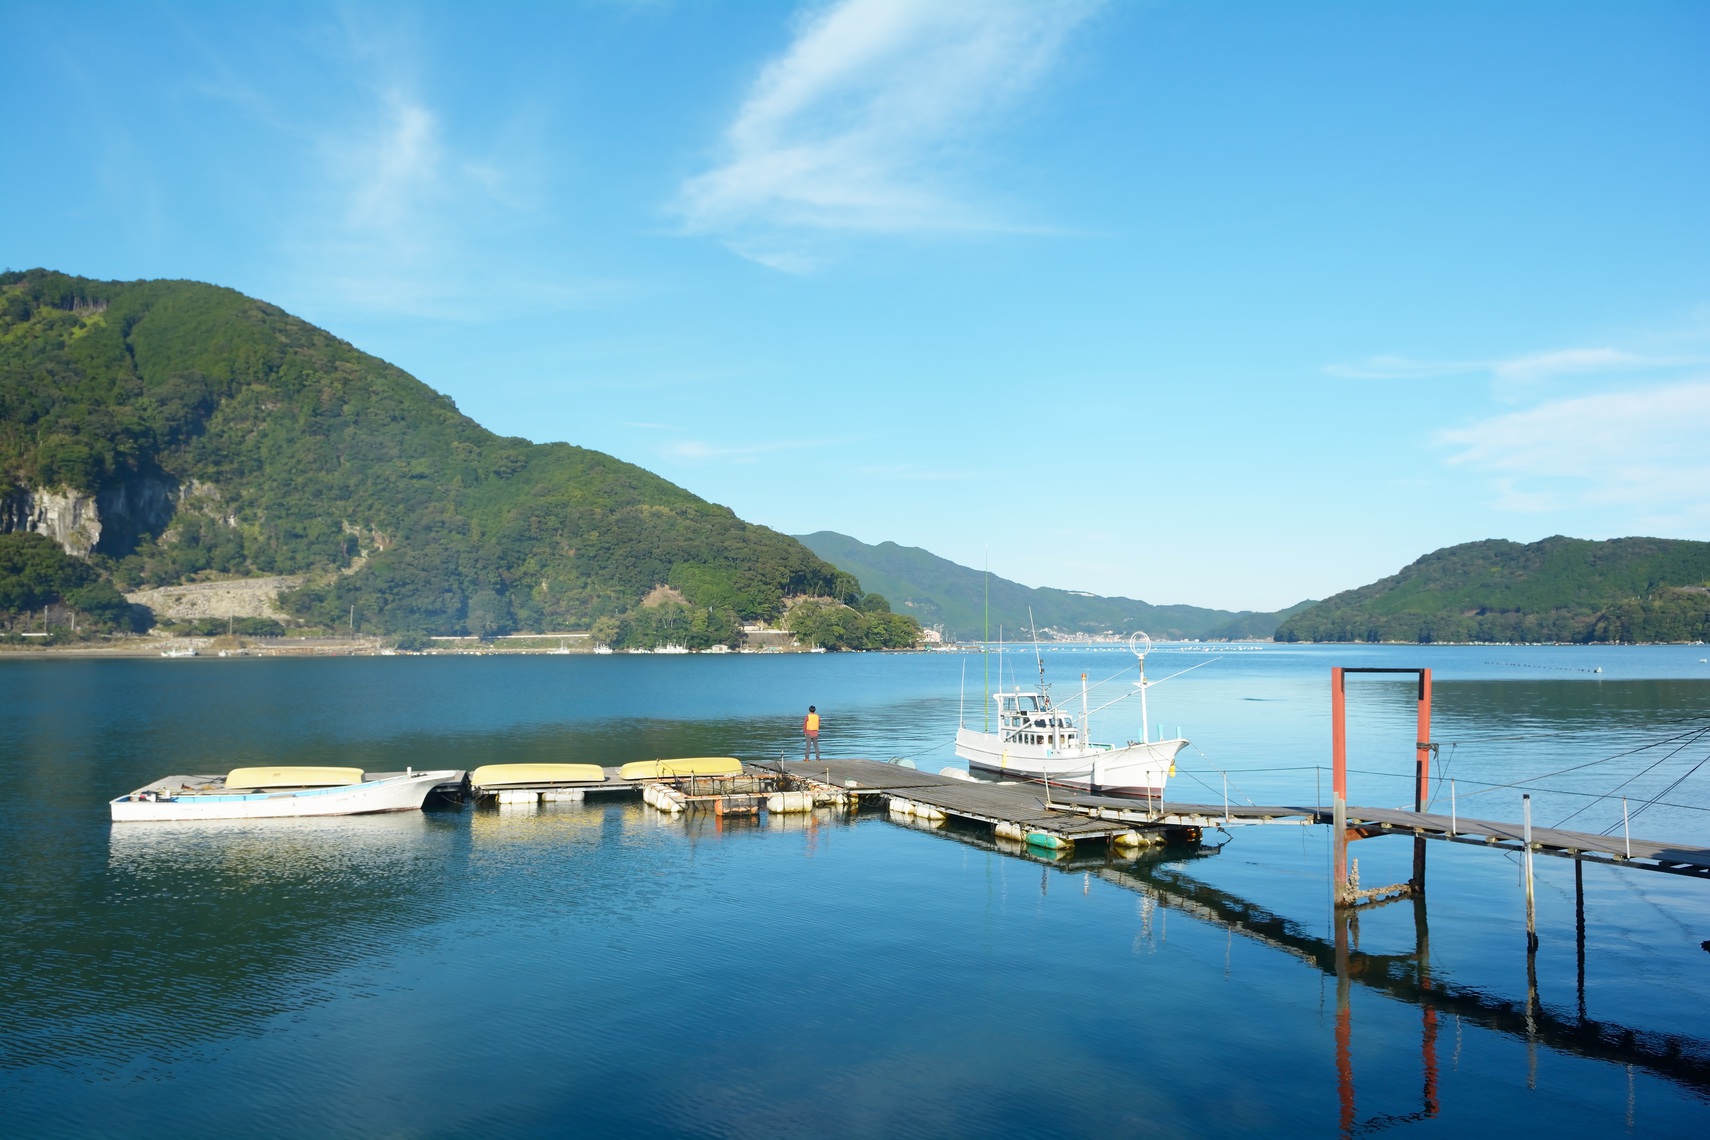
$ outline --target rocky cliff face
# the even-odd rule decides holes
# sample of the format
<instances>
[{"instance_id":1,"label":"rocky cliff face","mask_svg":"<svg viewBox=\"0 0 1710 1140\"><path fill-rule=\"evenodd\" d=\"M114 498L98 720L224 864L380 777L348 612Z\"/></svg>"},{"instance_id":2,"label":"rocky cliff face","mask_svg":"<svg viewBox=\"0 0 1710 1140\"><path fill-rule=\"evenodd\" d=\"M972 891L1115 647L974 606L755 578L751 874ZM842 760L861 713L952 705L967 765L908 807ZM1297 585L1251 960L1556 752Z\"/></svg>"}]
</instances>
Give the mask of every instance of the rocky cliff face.
<instances>
[{"instance_id":1,"label":"rocky cliff face","mask_svg":"<svg viewBox=\"0 0 1710 1140\"><path fill-rule=\"evenodd\" d=\"M288 624L293 621L278 605L279 593L300 587L304 578L300 575L199 583L137 591L125 595L128 601L146 606L159 618L175 620L239 617L271 618Z\"/></svg>"},{"instance_id":2,"label":"rocky cliff face","mask_svg":"<svg viewBox=\"0 0 1710 1140\"><path fill-rule=\"evenodd\" d=\"M0 532L33 531L53 538L70 556L87 557L92 551L121 554L131 549L140 533L158 533L172 518L179 494L175 485L156 477L139 477L92 494L71 490L22 487L0 496Z\"/></svg>"}]
</instances>

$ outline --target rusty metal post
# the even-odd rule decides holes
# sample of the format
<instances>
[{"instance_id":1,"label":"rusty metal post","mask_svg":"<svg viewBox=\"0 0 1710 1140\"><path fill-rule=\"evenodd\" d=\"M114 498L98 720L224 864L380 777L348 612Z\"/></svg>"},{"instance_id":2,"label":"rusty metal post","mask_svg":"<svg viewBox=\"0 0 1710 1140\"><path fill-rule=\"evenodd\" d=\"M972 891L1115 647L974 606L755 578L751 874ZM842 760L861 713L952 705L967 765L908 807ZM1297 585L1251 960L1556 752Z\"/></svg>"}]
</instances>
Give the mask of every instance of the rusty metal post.
<instances>
[{"instance_id":1,"label":"rusty metal post","mask_svg":"<svg viewBox=\"0 0 1710 1140\"><path fill-rule=\"evenodd\" d=\"M1528 955L1534 954L1540 944L1536 931L1532 831L1530 794L1523 794L1523 863Z\"/></svg>"},{"instance_id":2,"label":"rusty metal post","mask_svg":"<svg viewBox=\"0 0 1710 1140\"><path fill-rule=\"evenodd\" d=\"M1417 718L1416 759L1417 770L1415 812L1423 813L1429 800L1430 740L1432 689L1431 670L1427 668L1420 672ZM1414 840L1413 869L1410 887L1415 895L1423 894L1425 887L1426 853L1424 836L1416 836Z\"/></svg>"},{"instance_id":3,"label":"rusty metal post","mask_svg":"<svg viewBox=\"0 0 1710 1140\"><path fill-rule=\"evenodd\" d=\"M1586 947L1586 937L1583 880L1583 861L1579 857L1574 858L1575 875L1576 925L1577 979L1578 1016L1581 1023L1586 1022L1585 977Z\"/></svg>"},{"instance_id":4,"label":"rusty metal post","mask_svg":"<svg viewBox=\"0 0 1710 1140\"><path fill-rule=\"evenodd\" d=\"M1333 901L1336 906L1350 905L1353 901L1349 881L1347 822L1346 706L1344 686L1344 669L1333 666L1331 703L1332 715L1333 783Z\"/></svg>"}]
</instances>

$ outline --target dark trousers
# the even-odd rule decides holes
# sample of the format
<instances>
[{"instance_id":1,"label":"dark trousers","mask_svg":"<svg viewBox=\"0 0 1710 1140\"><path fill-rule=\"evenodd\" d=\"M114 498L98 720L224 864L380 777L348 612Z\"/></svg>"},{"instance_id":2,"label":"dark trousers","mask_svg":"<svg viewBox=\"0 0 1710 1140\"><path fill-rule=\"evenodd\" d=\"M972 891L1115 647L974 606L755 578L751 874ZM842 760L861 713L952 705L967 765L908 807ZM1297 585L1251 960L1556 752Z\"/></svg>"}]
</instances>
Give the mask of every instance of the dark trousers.
<instances>
[{"instance_id":1,"label":"dark trousers","mask_svg":"<svg viewBox=\"0 0 1710 1140\"><path fill-rule=\"evenodd\" d=\"M804 756L804 762L810 758L820 760L818 731L811 732L804 732L805 739Z\"/></svg>"}]
</instances>

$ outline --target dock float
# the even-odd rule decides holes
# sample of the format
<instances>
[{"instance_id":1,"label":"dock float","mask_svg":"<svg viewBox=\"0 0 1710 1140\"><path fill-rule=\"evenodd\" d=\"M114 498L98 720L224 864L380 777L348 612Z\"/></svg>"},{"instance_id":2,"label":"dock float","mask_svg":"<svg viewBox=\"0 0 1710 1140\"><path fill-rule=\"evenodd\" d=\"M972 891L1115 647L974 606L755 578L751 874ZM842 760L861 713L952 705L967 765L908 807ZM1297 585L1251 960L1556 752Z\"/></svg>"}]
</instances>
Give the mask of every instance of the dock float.
<instances>
[{"instance_id":1,"label":"dock float","mask_svg":"<svg viewBox=\"0 0 1710 1140\"><path fill-rule=\"evenodd\" d=\"M931 824L954 819L991 826L994 836L1048 851L1069 851L1078 843L1110 843L1125 847L1153 846L1175 839L1198 841L1198 823L1142 818L1125 810L1134 804L1108 797L1074 797L1081 807L1038 784L985 782L943 776L870 759L828 759L819 761L779 761L755 766L800 780L815 789L884 802L891 813ZM1094 814L1085 809L1090 806L1104 813Z\"/></svg>"}]
</instances>

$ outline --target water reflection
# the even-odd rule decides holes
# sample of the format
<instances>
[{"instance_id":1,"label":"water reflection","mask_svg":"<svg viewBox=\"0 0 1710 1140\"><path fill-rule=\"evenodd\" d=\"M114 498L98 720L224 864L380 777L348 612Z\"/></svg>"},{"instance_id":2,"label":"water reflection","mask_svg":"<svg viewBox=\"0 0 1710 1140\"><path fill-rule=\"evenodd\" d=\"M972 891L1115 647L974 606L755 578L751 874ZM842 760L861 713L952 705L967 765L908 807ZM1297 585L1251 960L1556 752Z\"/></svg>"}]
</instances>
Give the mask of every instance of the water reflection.
<instances>
[{"instance_id":1,"label":"water reflection","mask_svg":"<svg viewBox=\"0 0 1710 1140\"><path fill-rule=\"evenodd\" d=\"M1575 1003L1571 938L1546 939L1541 1002L1522 988L1523 953L1493 892L1515 889L1506 863L1480 852L1441 860L1434 912L1391 908L1335 929L1316 841L1268 828L1218 859L1173 849L1125 858L1046 852L878 815L668 816L620 798L424 815L112 829L104 800L164 773L323 757L378 770L514 761L793 754L807 703L828 711L828 755L910 756L935 771L955 725L960 660L826 657L792 661L386 659L214 666L196 675L143 662L10 666L0 688L0 773L16 794L1 838L0 1099L44 1131L229 1132L263 1128L441 1134L539 1135L565 1131L771 1133L826 1127L891 1134L1012 1130L1094 1135L1122 1131L1367 1131L1431 1111L1429 1057L1463 1025L1472 1062L1441 1050L1440 1116L1585 1133L1623 1075L1574 1058L1647 1069L1688 1091L1656 1098L1658 1131L1696 1135L1707 1103L1702 976L1679 966L1683 927L1698 966L1703 884L1600 874L1589 967L1595 1022ZM1460 680L1438 672L1438 738L1459 743L1448 776L1497 782L1595 757L1703 716L1710 682ZM1433 664L1469 654L1377 648L1248 654L1173 684L1164 713L1221 765L1288 770L1238 780L1260 802L1312 802L1314 766L1326 763L1328 664ZM1411 707L1404 684L1351 707L1376 767L1411 778ZM1513 1042L1564 1053L1531 1094L1489 1059L1518 1056ZM373 1090L376 1072L403 1088L507 1088L506 1097L402 1103ZM992 1041L1026 1020L1026 1071L993 1063ZM1704 804L1707 769L1677 797Z\"/></svg>"},{"instance_id":2,"label":"water reflection","mask_svg":"<svg viewBox=\"0 0 1710 1140\"><path fill-rule=\"evenodd\" d=\"M1030 862L1067 879L1094 877L1143 896L1145 924L1149 931L1162 911L1175 910L1305 963L1336 982L1335 1033L1337 1056L1339 1127L1344 1135L1362 1134L1439 1115L1437 1037L1445 1016L1526 1041L1534 1059L1538 1047L1606 1062L1638 1066L1704 1095L1710 1093L1710 1037L1659 1032L1585 1016L1582 910L1580 988L1574 1014L1557 1013L1540 1001L1534 971L1524 999L1509 999L1444 979L1432 971L1426 898L1396 898L1374 906L1337 909L1328 939L1260 904L1196 879L1189 871L1193 862L1217 855L1219 847L1154 848L1132 853L1090 847L1074 854L1045 851L989 837L984 830L955 826L937 829L943 839ZM1417 1107L1401 1113L1360 1115L1357 1086L1358 1024L1352 1016L1351 991L1355 985L1419 1007L1420 1094ZM1360 920L1382 906L1411 910L1412 948L1401 952L1377 953L1360 950ZM1390 1100L1396 1095L1392 1080L1384 1083L1373 1099ZM1379 1049L1386 1054L1392 1042L1385 1040ZM900 828L914 821L892 819Z\"/></svg>"},{"instance_id":3,"label":"water reflection","mask_svg":"<svg viewBox=\"0 0 1710 1140\"><path fill-rule=\"evenodd\" d=\"M611 826L622 827L623 813L618 813L615 825L608 823L608 798L592 798L578 802L542 802L477 806L469 812L470 845L476 856L507 848L518 850L566 847L570 845L598 846Z\"/></svg>"},{"instance_id":4,"label":"water reflection","mask_svg":"<svg viewBox=\"0 0 1710 1140\"><path fill-rule=\"evenodd\" d=\"M57 895L14 917L20 920L7 931L8 999L0 1007L0 1066L40 1065L111 1072L122 1066L159 1061L227 1035L251 1033L272 1016L334 998L345 990L330 978L384 946L409 937L456 888L455 820L414 812L336 819L230 821L222 824L127 824L110 826L104 875L70 874ZM44 874L27 853L16 853L10 867L15 874Z\"/></svg>"},{"instance_id":5,"label":"water reflection","mask_svg":"<svg viewBox=\"0 0 1710 1140\"><path fill-rule=\"evenodd\" d=\"M1140 892L1160 905L1177 908L1310 964L1338 981L1338 1049L1348 1049L1348 985L1356 984L1421 1007L1426 1013L1421 1046L1426 1075L1426 1106L1434 1116L1435 1059L1430 1050L1438 1011L1550 1049L1603 1061L1639 1065L1699 1092L1710 1092L1710 1038L1658 1032L1584 1017L1582 993L1577 1016L1560 1015L1539 1003L1534 976L1525 999L1514 1001L1432 976L1426 898L1394 899L1385 904L1412 908L1414 947L1403 953L1365 953L1359 949L1361 916L1372 908L1337 910L1331 938L1325 939L1254 902L1197 881L1180 867L1162 861L1138 861L1099 871L1101 878ZM1358 1127L1344 1117L1344 1129L1356 1131L1376 1126L1371 1120ZM1344 1103L1352 1103L1351 1077L1345 1075ZM1346 1056L1338 1064L1352 1064Z\"/></svg>"},{"instance_id":6,"label":"water reflection","mask_svg":"<svg viewBox=\"0 0 1710 1140\"><path fill-rule=\"evenodd\" d=\"M230 887L268 883L356 880L390 872L401 853L418 844L432 823L429 813L401 812L375 815L320 818L138 823L112 824L108 839L108 869L116 875L129 877L134 884L159 879L183 884L192 875L216 874Z\"/></svg>"}]
</instances>

